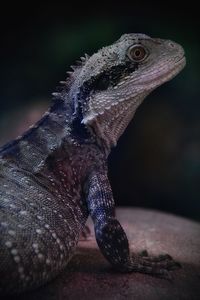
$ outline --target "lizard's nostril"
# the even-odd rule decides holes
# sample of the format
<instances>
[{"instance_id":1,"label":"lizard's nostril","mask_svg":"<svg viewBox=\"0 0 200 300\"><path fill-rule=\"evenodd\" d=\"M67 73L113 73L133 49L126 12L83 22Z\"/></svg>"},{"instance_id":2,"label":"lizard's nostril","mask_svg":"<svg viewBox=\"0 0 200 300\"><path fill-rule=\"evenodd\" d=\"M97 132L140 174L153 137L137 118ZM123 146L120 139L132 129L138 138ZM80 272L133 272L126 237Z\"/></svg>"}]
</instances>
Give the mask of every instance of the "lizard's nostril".
<instances>
[{"instance_id":1,"label":"lizard's nostril","mask_svg":"<svg viewBox=\"0 0 200 300\"><path fill-rule=\"evenodd\" d=\"M170 48L174 49L175 47L175 43L173 42L169 42L168 44Z\"/></svg>"}]
</instances>

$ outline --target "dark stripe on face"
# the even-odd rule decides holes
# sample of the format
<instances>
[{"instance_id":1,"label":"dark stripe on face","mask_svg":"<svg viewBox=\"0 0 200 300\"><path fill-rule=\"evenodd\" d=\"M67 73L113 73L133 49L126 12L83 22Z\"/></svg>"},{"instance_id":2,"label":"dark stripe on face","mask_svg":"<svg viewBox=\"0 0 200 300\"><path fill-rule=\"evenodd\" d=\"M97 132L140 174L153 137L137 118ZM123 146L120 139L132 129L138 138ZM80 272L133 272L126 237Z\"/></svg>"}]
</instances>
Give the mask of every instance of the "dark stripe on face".
<instances>
[{"instance_id":1,"label":"dark stripe on face","mask_svg":"<svg viewBox=\"0 0 200 300\"><path fill-rule=\"evenodd\" d=\"M137 63L133 63L129 61L126 62L126 63L122 65L114 66L100 74L94 81L92 87L91 85L91 90L96 91L106 90L109 86L115 86L126 76L127 76L136 70L137 70L138 66L138 64Z\"/></svg>"},{"instance_id":2,"label":"dark stripe on face","mask_svg":"<svg viewBox=\"0 0 200 300\"><path fill-rule=\"evenodd\" d=\"M79 96L80 96L80 100L82 99L86 99L91 92L95 93L97 91L101 91L105 90L110 86L116 86L123 78L127 76L133 72L138 69L138 63L134 63L128 60L126 63L120 65L114 66L109 69L104 71L95 77L91 77L88 81L84 82L83 86L81 88Z\"/></svg>"},{"instance_id":3,"label":"dark stripe on face","mask_svg":"<svg viewBox=\"0 0 200 300\"><path fill-rule=\"evenodd\" d=\"M80 89L78 100L79 104L82 108L81 111L87 111L87 105L88 97L91 93L95 93L99 91L103 91L109 89L107 88L111 86L113 87L117 85L123 78L127 76L133 72L138 69L138 63L132 62L128 60L123 64L115 66L113 66L109 69L104 71L95 77L91 77L88 81L84 82L84 83Z\"/></svg>"}]
</instances>

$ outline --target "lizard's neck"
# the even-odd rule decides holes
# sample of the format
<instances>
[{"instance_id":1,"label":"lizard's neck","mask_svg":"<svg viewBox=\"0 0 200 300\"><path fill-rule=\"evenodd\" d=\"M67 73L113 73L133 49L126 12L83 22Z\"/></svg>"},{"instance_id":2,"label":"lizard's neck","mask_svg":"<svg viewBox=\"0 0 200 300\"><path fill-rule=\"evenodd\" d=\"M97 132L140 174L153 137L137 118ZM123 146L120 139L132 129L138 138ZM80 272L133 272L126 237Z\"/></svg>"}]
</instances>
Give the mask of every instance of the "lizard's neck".
<instances>
[{"instance_id":1,"label":"lizard's neck","mask_svg":"<svg viewBox=\"0 0 200 300\"><path fill-rule=\"evenodd\" d=\"M89 117L84 119L84 123L89 127L90 127L96 137L96 139L99 144L104 150L107 157L110 152L112 147L116 146L118 140L125 130L129 123L132 119L138 107L142 102L147 95L147 93L141 93L130 99L125 100L121 102L116 102L116 105L112 105L109 109L105 109L103 113L97 114L93 117L93 114L89 115Z\"/></svg>"},{"instance_id":2,"label":"lizard's neck","mask_svg":"<svg viewBox=\"0 0 200 300\"><path fill-rule=\"evenodd\" d=\"M73 109L71 106L70 101L65 101L61 98L56 100L54 104L50 108L43 116L40 120L21 136L4 146L0 150L0 157L7 160L17 163L21 167L31 171L32 172L38 172L43 166L48 156L52 154L55 151L62 147L63 143L68 144L70 148L83 143L82 138L86 142L91 142L89 132L82 127L78 125L78 120L75 119L73 115Z\"/></svg>"}]
</instances>

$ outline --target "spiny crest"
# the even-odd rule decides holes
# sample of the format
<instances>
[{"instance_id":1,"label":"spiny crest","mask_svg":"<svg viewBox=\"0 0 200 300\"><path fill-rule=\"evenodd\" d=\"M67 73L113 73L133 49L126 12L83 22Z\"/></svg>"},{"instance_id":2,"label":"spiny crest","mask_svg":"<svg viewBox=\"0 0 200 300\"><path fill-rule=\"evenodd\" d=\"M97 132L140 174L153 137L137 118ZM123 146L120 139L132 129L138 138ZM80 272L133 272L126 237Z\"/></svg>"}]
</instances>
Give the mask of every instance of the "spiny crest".
<instances>
[{"instance_id":1,"label":"spiny crest","mask_svg":"<svg viewBox=\"0 0 200 300\"><path fill-rule=\"evenodd\" d=\"M60 81L61 86L57 87L57 91L52 93L53 99L54 100L56 100L62 98L63 94L63 92L65 93L70 88L71 84L77 76L80 71L87 61L89 60L90 56L87 54L85 54L85 56L80 57L80 59L75 62L76 63L70 66L73 71L66 71L67 77L65 81Z\"/></svg>"}]
</instances>

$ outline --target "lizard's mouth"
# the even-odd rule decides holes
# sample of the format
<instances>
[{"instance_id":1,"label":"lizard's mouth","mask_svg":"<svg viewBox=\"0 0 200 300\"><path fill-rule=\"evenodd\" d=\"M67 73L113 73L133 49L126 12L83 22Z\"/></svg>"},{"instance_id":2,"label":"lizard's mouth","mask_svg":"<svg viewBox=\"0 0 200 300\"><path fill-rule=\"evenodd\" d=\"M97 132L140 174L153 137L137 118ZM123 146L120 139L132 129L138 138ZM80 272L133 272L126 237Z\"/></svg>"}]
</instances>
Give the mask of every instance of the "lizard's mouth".
<instances>
[{"instance_id":1,"label":"lizard's mouth","mask_svg":"<svg viewBox=\"0 0 200 300\"><path fill-rule=\"evenodd\" d=\"M184 68L186 64L186 60L185 56L183 56L177 60L174 65L174 69L178 68L176 69L179 71L183 69L181 68Z\"/></svg>"},{"instance_id":2,"label":"lizard's mouth","mask_svg":"<svg viewBox=\"0 0 200 300\"><path fill-rule=\"evenodd\" d=\"M185 66L186 60L186 59L184 55L179 59L178 59L176 63L184 63Z\"/></svg>"},{"instance_id":3,"label":"lizard's mouth","mask_svg":"<svg viewBox=\"0 0 200 300\"><path fill-rule=\"evenodd\" d=\"M181 58L177 61L175 63L172 67L173 68L169 68L167 72L165 72L167 73L162 75L160 79L161 79L161 84L172 79L173 78L185 67L186 63L186 60L184 55L182 58Z\"/></svg>"},{"instance_id":4,"label":"lizard's mouth","mask_svg":"<svg viewBox=\"0 0 200 300\"><path fill-rule=\"evenodd\" d=\"M186 60L185 56L183 56L180 58L170 66L164 70L163 69L163 74L158 78L154 78L152 77L149 81L148 79L145 83L146 86L147 84L148 88L152 86L153 88L158 86L170 80L176 76L185 66L186 64Z\"/></svg>"}]
</instances>

